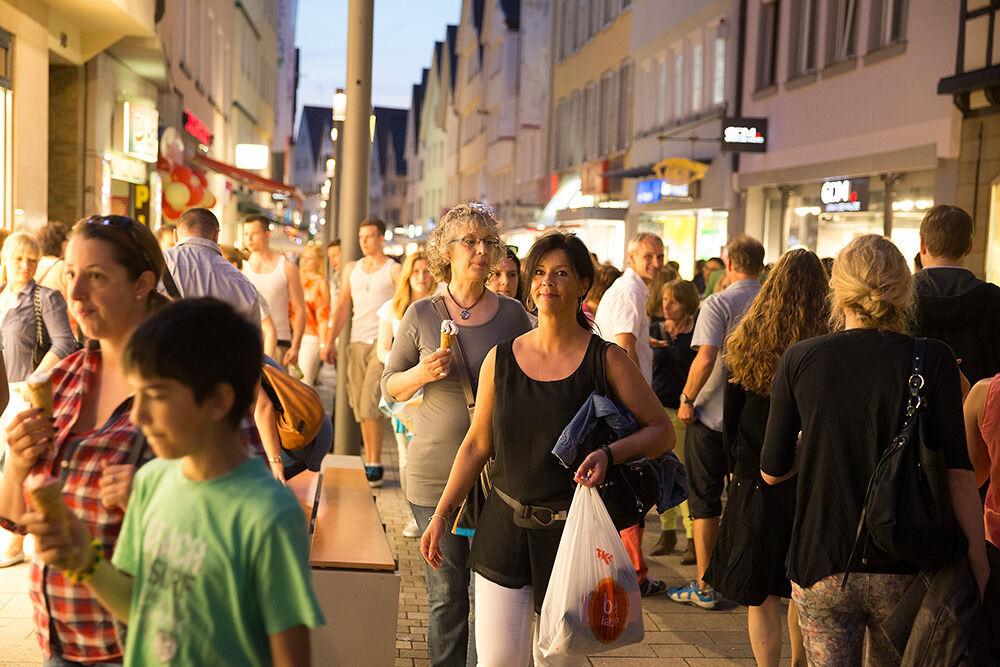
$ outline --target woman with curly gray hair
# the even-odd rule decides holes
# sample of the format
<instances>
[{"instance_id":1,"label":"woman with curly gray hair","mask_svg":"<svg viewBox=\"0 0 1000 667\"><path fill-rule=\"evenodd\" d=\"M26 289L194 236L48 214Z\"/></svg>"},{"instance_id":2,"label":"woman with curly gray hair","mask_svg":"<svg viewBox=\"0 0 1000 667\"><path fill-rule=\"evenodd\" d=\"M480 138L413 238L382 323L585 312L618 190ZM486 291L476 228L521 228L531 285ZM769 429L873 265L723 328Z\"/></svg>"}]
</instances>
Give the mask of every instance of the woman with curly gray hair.
<instances>
[{"instance_id":1,"label":"woman with curly gray hair","mask_svg":"<svg viewBox=\"0 0 1000 667\"><path fill-rule=\"evenodd\" d=\"M502 226L492 209L480 203L465 203L451 209L432 232L427 248L428 265L435 278L447 284L442 295L415 301L405 311L386 364L381 386L387 400L406 401L422 388L423 400L414 417L414 436L410 442L406 476L406 494L421 533L435 517L434 508L445 487L455 456L471 423L460 376L467 373L473 390L477 387L480 367L490 349L531 329L527 314L519 302L485 289L491 267L506 254L501 238ZM471 604L470 576L467 564L470 546L470 538L449 532L439 543L444 561L436 568L426 568L429 603L428 640L431 665L465 665L468 656L475 663L468 618ZM441 348L442 323L448 319L465 359L465 368L458 368L451 349ZM447 319L438 313L441 304L447 311Z\"/></svg>"}]
</instances>

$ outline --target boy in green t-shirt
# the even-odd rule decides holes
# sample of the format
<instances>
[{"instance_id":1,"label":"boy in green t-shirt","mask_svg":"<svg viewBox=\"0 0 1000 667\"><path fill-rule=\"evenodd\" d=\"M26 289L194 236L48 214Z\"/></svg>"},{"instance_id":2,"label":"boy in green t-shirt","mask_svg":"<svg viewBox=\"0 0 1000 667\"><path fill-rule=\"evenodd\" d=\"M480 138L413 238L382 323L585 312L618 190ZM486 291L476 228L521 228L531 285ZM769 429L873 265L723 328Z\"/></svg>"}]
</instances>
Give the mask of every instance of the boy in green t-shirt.
<instances>
[{"instance_id":1,"label":"boy in green t-shirt","mask_svg":"<svg viewBox=\"0 0 1000 667\"><path fill-rule=\"evenodd\" d=\"M128 625L125 664L306 665L310 664L309 629L325 623L310 583L306 521L294 495L274 479L263 460L247 454L238 428L257 391L262 360L261 333L225 303L211 298L174 302L136 329L123 353L123 361L135 391L131 415L158 457L138 471L113 559L109 563L93 545L85 526L70 512L69 525L44 520L40 512L27 513L24 521L37 538L39 555L47 564L63 569L87 584L105 607Z\"/></svg>"}]
</instances>

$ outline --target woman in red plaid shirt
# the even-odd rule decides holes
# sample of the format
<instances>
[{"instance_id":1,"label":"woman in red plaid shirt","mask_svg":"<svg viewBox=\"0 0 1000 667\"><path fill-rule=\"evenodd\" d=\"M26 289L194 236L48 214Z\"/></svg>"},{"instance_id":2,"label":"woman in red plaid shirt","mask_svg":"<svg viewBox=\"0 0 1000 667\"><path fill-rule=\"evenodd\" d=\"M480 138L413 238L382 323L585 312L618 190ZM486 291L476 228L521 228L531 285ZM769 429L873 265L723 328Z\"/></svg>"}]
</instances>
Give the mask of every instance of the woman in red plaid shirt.
<instances>
[{"instance_id":1,"label":"woman in red plaid shirt","mask_svg":"<svg viewBox=\"0 0 1000 667\"><path fill-rule=\"evenodd\" d=\"M124 216L93 216L75 224L66 253L69 311L90 340L84 349L62 360L53 370L54 415L50 421L36 408L17 414L6 431L11 453L0 484L0 516L18 518L26 511L23 484L49 476L62 478L64 499L110 555L118 537L135 467L153 456L129 418L133 394L121 367L121 352L133 329L167 299L156 290L166 264L151 230ZM123 659L111 617L83 584L73 584L63 573L35 562L32 566L30 590L37 633L48 666L118 663Z\"/></svg>"}]
</instances>

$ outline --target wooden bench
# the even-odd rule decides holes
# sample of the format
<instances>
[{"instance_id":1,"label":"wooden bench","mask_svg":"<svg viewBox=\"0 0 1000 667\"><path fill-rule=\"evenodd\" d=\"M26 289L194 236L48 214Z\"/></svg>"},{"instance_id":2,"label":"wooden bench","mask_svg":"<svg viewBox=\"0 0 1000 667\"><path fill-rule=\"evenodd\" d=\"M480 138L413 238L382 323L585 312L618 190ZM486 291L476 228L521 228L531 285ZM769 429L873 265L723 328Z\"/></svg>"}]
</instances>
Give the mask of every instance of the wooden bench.
<instances>
[{"instance_id":1,"label":"wooden bench","mask_svg":"<svg viewBox=\"0 0 1000 667\"><path fill-rule=\"evenodd\" d=\"M313 631L310 637L313 665L390 665L394 662L400 580L396 561L390 547L359 457L330 455L325 458L321 473L306 471L289 480L289 487L296 495L310 524L310 558L314 589L326 619L326 625Z\"/></svg>"}]
</instances>

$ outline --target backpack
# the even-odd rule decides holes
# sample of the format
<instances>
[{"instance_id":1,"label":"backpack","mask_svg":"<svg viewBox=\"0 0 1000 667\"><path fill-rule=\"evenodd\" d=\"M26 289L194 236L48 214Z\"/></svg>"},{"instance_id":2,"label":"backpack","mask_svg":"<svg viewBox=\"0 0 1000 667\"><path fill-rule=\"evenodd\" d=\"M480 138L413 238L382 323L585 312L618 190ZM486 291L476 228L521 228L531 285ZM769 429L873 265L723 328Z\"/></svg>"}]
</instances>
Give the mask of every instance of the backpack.
<instances>
[{"instance_id":1,"label":"backpack","mask_svg":"<svg viewBox=\"0 0 1000 667\"><path fill-rule=\"evenodd\" d=\"M311 443L317 436L325 416L321 400L315 389L296 379L277 368L264 364L263 370L262 384L275 406L277 426L282 449L299 450Z\"/></svg>"}]
</instances>

